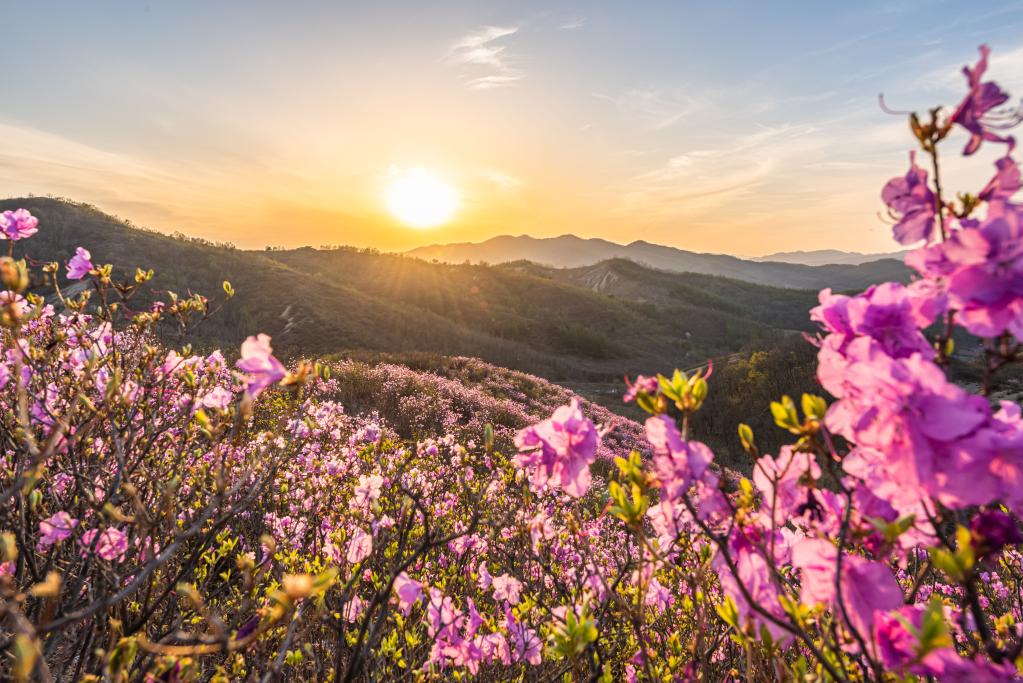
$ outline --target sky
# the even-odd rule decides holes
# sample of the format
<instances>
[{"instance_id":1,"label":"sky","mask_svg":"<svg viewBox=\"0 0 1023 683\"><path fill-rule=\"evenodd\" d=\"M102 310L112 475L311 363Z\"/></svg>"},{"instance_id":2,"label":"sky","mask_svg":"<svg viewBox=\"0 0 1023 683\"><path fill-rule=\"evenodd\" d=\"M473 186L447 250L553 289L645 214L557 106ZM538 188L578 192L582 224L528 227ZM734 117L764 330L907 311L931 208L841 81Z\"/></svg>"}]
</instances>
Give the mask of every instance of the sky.
<instances>
[{"instance_id":1,"label":"sky","mask_svg":"<svg viewBox=\"0 0 1023 683\"><path fill-rule=\"evenodd\" d=\"M906 168L910 140L905 117L882 113L876 98L883 91L890 108L912 110L955 104L962 92L961 65L975 61L977 45L987 42L995 52L989 74L1012 93L1023 94L1023 2L905 0L900 2L620 1L515 2L390 0L354 2L299 0L3 2L7 42L0 77L0 195L57 195L90 203L142 226L236 243L239 247L349 245L392 251L433 243L479 241L502 233L553 236L569 233L626 243L638 239L694 250L750 256L797 249L894 250L889 227L881 217L880 186ZM384 198L390 183L418 168L454 188L459 206L449 222L427 229L408 226L389 212ZM995 152L981 153L947 173L946 186L974 189L989 175Z\"/></svg>"}]
</instances>

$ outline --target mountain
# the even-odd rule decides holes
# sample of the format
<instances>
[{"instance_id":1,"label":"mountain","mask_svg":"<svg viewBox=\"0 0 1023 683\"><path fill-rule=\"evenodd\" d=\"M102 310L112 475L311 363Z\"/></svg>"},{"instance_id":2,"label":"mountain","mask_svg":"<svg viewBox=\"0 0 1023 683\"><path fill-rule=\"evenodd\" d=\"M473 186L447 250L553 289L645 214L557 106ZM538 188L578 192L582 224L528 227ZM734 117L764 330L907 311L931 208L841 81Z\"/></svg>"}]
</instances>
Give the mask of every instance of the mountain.
<instances>
[{"instance_id":1,"label":"mountain","mask_svg":"<svg viewBox=\"0 0 1023 683\"><path fill-rule=\"evenodd\" d=\"M829 287L838 290L863 289L873 283L892 280L907 281L910 273L900 261L885 259L857 265L844 264L811 266L802 264L745 260L726 255L697 253L638 240L624 246L601 239L583 239L570 234L554 238L535 238L527 236L500 236L478 243L461 243L421 247L407 252L411 256L448 263L482 262L495 264L525 260L552 267L571 268L591 265L609 259L626 259L661 270L721 276L753 283L795 289L818 289Z\"/></svg>"},{"instance_id":2,"label":"mountain","mask_svg":"<svg viewBox=\"0 0 1023 683\"><path fill-rule=\"evenodd\" d=\"M24 206L40 218L40 230L33 238L17 243L16 254L39 260L66 260L78 245L91 249L95 263L114 263L126 275L137 266L156 270L153 289L200 292L217 301L223 280L231 281L238 295L197 328L188 340L197 344L235 349L247 335L262 331L272 335L275 348L282 356L327 354L360 349L393 353L426 352L451 356L469 356L561 381L600 382L620 379L623 373L649 372L698 364L709 358L772 345L808 323L805 312L814 303L814 292L782 293L747 283L725 283L691 275L667 274L625 262L607 266L621 273L626 265L637 268L630 277L651 290L644 302L628 294L624 284L602 289L580 274L550 272L519 267L432 263L404 255L379 253L346 248L323 250L247 251L198 239L171 236L136 228L91 206L47 198L26 198L0 201L0 210Z\"/></svg>"},{"instance_id":3,"label":"mountain","mask_svg":"<svg viewBox=\"0 0 1023 683\"><path fill-rule=\"evenodd\" d=\"M777 262L815 266L834 265L838 264L851 265L861 265L885 259L894 259L902 261L905 255L906 251L868 254L856 252L848 252L830 249L823 250L780 252L750 259L757 262Z\"/></svg>"}]
</instances>

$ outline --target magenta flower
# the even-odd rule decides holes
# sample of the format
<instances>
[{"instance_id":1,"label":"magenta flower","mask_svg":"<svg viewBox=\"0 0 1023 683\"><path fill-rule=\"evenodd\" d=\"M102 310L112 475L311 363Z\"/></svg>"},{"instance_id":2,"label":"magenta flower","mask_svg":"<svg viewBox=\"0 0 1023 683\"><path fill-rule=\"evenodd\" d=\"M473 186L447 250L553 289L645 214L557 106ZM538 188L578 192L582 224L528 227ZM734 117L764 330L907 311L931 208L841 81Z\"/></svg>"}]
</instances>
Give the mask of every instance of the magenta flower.
<instances>
[{"instance_id":1,"label":"magenta flower","mask_svg":"<svg viewBox=\"0 0 1023 683\"><path fill-rule=\"evenodd\" d=\"M881 563L845 553L842 560L841 593L848 625L869 642L874 631L875 615L878 611L886 611L898 608L903 604L903 595L890 569ZM839 603L836 597L836 577L837 549L831 542L823 539L807 538L794 544L792 554L792 565L801 570L801 601L809 606L823 603L838 614Z\"/></svg>"},{"instance_id":2,"label":"magenta flower","mask_svg":"<svg viewBox=\"0 0 1023 683\"><path fill-rule=\"evenodd\" d=\"M782 446L777 459L767 454L756 461L752 477L753 482L762 495L762 508L780 526L790 519L801 515L800 508L806 504L811 493L805 482L814 481L821 477L821 470L812 453L796 452L789 446Z\"/></svg>"},{"instance_id":3,"label":"magenta flower","mask_svg":"<svg viewBox=\"0 0 1023 683\"><path fill-rule=\"evenodd\" d=\"M869 337L879 342L885 353L894 358L902 358L917 352L931 358L935 352L919 329L930 324L943 307L943 293L919 287L906 287L898 283L891 282L873 286L855 297L832 294L830 288L819 292L820 305L811 310L811 319L821 323L829 333L842 336L835 342L844 348L855 337Z\"/></svg>"},{"instance_id":4,"label":"magenta flower","mask_svg":"<svg viewBox=\"0 0 1023 683\"><path fill-rule=\"evenodd\" d=\"M882 190L882 199L892 212L900 217L893 228L894 238L901 244L912 244L923 240L930 241L935 227L935 196L928 186L927 179L927 172L915 164L915 153L910 153L911 166L906 175L891 179Z\"/></svg>"},{"instance_id":5,"label":"magenta flower","mask_svg":"<svg viewBox=\"0 0 1023 683\"><path fill-rule=\"evenodd\" d=\"M423 587L421 583L409 578L405 572L401 572L395 579L393 586L394 591L398 598L398 608L407 616L410 612L413 605L423 597Z\"/></svg>"},{"instance_id":6,"label":"magenta flower","mask_svg":"<svg viewBox=\"0 0 1023 683\"><path fill-rule=\"evenodd\" d=\"M104 560L120 562L124 561L127 548L127 537L123 532L114 527L109 527L101 532L95 529L91 529L85 532L80 539L80 543L83 549L83 557L93 548L94 540L96 544L95 553ZM99 533L98 541L95 537Z\"/></svg>"},{"instance_id":7,"label":"magenta flower","mask_svg":"<svg viewBox=\"0 0 1023 683\"><path fill-rule=\"evenodd\" d=\"M202 397L201 403L203 407L214 409L224 409L230 404L233 399L233 394L227 389L221 386L217 386L213 388Z\"/></svg>"},{"instance_id":8,"label":"magenta flower","mask_svg":"<svg viewBox=\"0 0 1023 683\"><path fill-rule=\"evenodd\" d=\"M971 523L971 530L977 547L978 555L983 556L997 555L1006 545L1017 545L1023 542L1023 533L1015 519L998 509L989 509L978 513Z\"/></svg>"},{"instance_id":9,"label":"magenta flower","mask_svg":"<svg viewBox=\"0 0 1023 683\"><path fill-rule=\"evenodd\" d=\"M951 121L965 128L970 134L970 138L963 151L963 155L971 155L979 149L983 141L1002 142L1011 143L1012 139L995 134L991 129L992 125L990 121L984 121L989 117L992 110L1006 103L1010 97L998 85L991 81L985 82L982 79L987 68L990 51L988 45L981 45L979 49L981 57L972 69L968 66L963 68L963 72L967 79L968 93L951 116Z\"/></svg>"},{"instance_id":10,"label":"magenta flower","mask_svg":"<svg viewBox=\"0 0 1023 683\"><path fill-rule=\"evenodd\" d=\"M658 378L655 376L650 376L638 375L634 382L630 382L626 376L626 382L627 390L623 397L623 402L628 403L634 401L639 394L656 394L659 386Z\"/></svg>"},{"instance_id":11,"label":"magenta flower","mask_svg":"<svg viewBox=\"0 0 1023 683\"><path fill-rule=\"evenodd\" d=\"M551 418L520 431L515 438L515 443L521 452L515 460L520 467L531 468L533 485L540 490L547 485L561 489L573 497L581 497L588 490L591 480L589 466L594 462L599 439L597 430L593 423L582 414L577 398L572 398L570 405L557 408Z\"/></svg>"},{"instance_id":12,"label":"magenta flower","mask_svg":"<svg viewBox=\"0 0 1023 683\"><path fill-rule=\"evenodd\" d=\"M18 209L13 211L4 211L0 216L0 239L8 239L12 241L17 241L34 235L38 230L38 219L32 216L30 212L24 209Z\"/></svg>"},{"instance_id":13,"label":"magenta flower","mask_svg":"<svg viewBox=\"0 0 1023 683\"><path fill-rule=\"evenodd\" d=\"M526 661L535 666L540 664L542 660L542 648L543 642L534 630L518 622L509 607L506 612L506 630L508 634L508 641L514 661Z\"/></svg>"},{"instance_id":14,"label":"magenta flower","mask_svg":"<svg viewBox=\"0 0 1023 683\"><path fill-rule=\"evenodd\" d=\"M764 554L754 543L759 532L753 529L746 530L736 527L729 538L728 548L738 576L733 574L722 554L718 552L711 563L720 581L722 591L733 601L743 622L752 624L757 632L762 627L766 628L776 643L784 644L791 640L791 635L775 622L754 611L746 597L747 592L753 602L765 610L776 619L784 623L788 619L779 601L781 592ZM745 594L740 585L746 588Z\"/></svg>"},{"instance_id":15,"label":"magenta flower","mask_svg":"<svg viewBox=\"0 0 1023 683\"><path fill-rule=\"evenodd\" d=\"M287 373L283 365L272 355L271 338L267 335L262 333L257 336L249 336L241 346L241 357L235 366L243 373L242 378L245 383L245 391L253 399L268 387L278 382L285 377Z\"/></svg>"},{"instance_id":16,"label":"magenta flower","mask_svg":"<svg viewBox=\"0 0 1023 683\"><path fill-rule=\"evenodd\" d=\"M1018 679L1015 669L1009 661L999 665L982 660L974 661L959 655L953 646L947 645L937 647L925 652L916 634L922 631L924 607L917 605L908 605L884 614L878 614L876 621L876 635L877 651L881 662L887 670L903 675L910 674L946 681L965 683L991 683Z\"/></svg>"},{"instance_id":17,"label":"magenta flower","mask_svg":"<svg viewBox=\"0 0 1023 683\"><path fill-rule=\"evenodd\" d=\"M705 475L713 458L713 452L702 442L683 440L673 420L664 414L647 418L645 425L647 438L654 450L654 468L667 497L673 500L684 494L697 481Z\"/></svg>"},{"instance_id":18,"label":"magenta flower","mask_svg":"<svg viewBox=\"0 0 1023 683\"><path fill-rule=\"evenodd\" d=\"M978 198L996 204L995 211L1004 210L1004 204L1010 200L1021 188L1021 177L1020 170L1017 164L1010 156L1006 155L996 161L996 174L980 193Z\"/></svg>"},{"instance_id":19,"label":"magenta flower","mask_svg":"<svg viewBox=\"0 0 1023 683\"><path fill-rule=\"evenodd\" d=\"M348 545L346 558L349 563L355 564L362 561L372 553L373 545L373 539L371 535L360 529L356 529L350 540Z\"/></svg>"},{"instance_id":20,"label":"magenta flower","mask_svg":"<svg viewBox=\"0 0 1023 683\"><path fill-rule=\"evenodd\" d=\"M75 255L66 263L67 271L67 277L71 280L79 280L88 275L90 271L94 269L94 265L91 261L91 255L89 251L81 247L77 247Z\"/></svg>"},{"instance_id":21,"label":"magenta flower","mask_svg":"<svg viewBox=\"0 0 1023 683\"><path fill-rule=\"evenodd\" d=\"M59 511L47 519L41 521L39 525L39 531L40 537L37 544L37 550L42 551L70 537L74 528L80 523L68 513L64 511Z\"/></svg>"},{"instance_id":22,"label":"magenta flower","mask_svg":"<svg viewBox=\"0 0 1023 683\"><path fill-rule=\"evenodd\" d=\"M493 596L496 601L506 601L513 605L519 602L522 585L519 581L510 575L506 573L500 576L493 577L492 582Z\"/></svg>"},{"instance_id":23,"label":"magenta flower","mask_svg":"<svg viewBox=\"0 0 1023 683\"><path fill-rule=\"evenodd\" d=\"M956 231L949 242L942 245L948 259L960 267L947 279L950 304L959 311L958 321L972 333L982 337L994 337L1008 331L1018 338L1023 338L1023 217L1020 212L1011 210L987 219L980 227Z\"/></svg>"}]
</instances>

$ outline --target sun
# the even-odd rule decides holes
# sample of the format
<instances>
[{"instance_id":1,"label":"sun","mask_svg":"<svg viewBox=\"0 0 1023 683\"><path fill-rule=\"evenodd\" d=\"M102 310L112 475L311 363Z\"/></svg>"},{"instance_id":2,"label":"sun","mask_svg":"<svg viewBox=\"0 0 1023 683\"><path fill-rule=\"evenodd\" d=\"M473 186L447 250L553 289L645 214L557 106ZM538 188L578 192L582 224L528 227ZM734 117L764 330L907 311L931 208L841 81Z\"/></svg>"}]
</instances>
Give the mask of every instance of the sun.
<instances>
[{"instance_id":1,"label":"sun","mask_svg":"<svg viewBox=\"0 0 1023 683\"><path fill-rule=\"evenodd\" d=\"M417 228L428 228L443 224L450 220L458 207L458 194L453 187L425 169L411 169L400 172L391 179L385 190L385 199L386 205L391 214L406 225Z\"/></svg>"}]
</instances>

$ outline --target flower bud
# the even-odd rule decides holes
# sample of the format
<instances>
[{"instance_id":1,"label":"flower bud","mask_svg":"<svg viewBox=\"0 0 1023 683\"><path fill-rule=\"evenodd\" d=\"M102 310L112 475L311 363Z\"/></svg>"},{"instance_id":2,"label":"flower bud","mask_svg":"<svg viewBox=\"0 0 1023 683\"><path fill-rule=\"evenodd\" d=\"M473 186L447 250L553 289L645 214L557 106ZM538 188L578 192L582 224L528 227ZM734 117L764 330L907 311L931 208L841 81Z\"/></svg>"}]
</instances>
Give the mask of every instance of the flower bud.
<instances>
[{"instance_id":1,"label":"flower bud","mask_svg":"<svg viewBox=\"0 0 1023 683\"><path fill-rule=\"evenodd\" d=\"M9 257L0 257L0 281L6 289L18 292L24 291L29 286L29 276L25 260L15 260Z\"/></svg>"}]
</instances>

